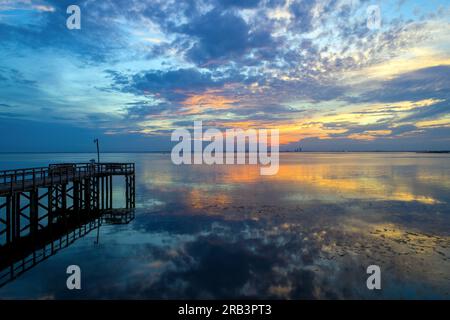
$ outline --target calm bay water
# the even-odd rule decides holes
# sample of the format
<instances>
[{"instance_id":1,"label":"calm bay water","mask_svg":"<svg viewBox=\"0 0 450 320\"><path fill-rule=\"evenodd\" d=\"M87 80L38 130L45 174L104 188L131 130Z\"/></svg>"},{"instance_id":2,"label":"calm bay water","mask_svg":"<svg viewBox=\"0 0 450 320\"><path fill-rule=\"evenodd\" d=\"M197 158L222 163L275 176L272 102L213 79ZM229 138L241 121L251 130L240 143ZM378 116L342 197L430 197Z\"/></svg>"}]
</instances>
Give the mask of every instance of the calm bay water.
<instances>
[{"instance_id":1,"label":"calm bay water","mask_svg":"<svg viewBox=\"0 0 450 320\"><path fill-rule=\"evenodd\" d=\"M104 154L101 161L136 162L136 217L130 224L101 226L98 234L94 231L25 273L13 281L0 288L0 298L242 298L246 297L286 299L315 298L341 299L346 298L450 298L450 154L380 153L289 153L281 155L279 173L274 176L260 176L258 165L211 165L176 166L171 163L170 154ZM94 154L0 154L0 169L42 166L57 162L85 162L97 156ZM369 291L366 286L366 267L373 264L380 265L382 273L382 291ZM66 266L78 264L82 271L82 291L66 290ZM123 182L118 178L114 192L114 206L123 206Z\"/></svg>"}]
</instances>

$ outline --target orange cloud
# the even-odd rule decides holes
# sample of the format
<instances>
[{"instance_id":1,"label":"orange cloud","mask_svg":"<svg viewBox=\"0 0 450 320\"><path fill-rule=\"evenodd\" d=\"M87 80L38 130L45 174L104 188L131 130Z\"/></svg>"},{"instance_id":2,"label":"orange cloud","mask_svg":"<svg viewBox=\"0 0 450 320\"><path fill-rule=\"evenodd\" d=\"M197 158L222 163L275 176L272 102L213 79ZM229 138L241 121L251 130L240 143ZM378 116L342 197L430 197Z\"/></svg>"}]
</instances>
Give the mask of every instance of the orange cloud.
<instances>
[{"instance_id":1,"label":"orange cloud","mask_svg":"<svg viewBox=\"0 0 450 320\"><path fill-rule=\"evenodd\" d=\"M310 137L317 137L323 139L328 139L330 134L345 133L347 129L332 129L326 128L320 123L305 123L300 120L285 120L274 122L266 120L257 121L249 120L244 120L240 121L215 122L209 123L213 126L225 128L237 128L245 130L250 129L278 129L280 136L280 145L296 142L302 139Z\"/></svg>"},{"instance_id":2,"label":"orange cloud","mask_svg":"<svg viewBox=\"0 0 450 320\"><path fill-rule=\"evenodd\" d=\"M227 109L231 108L233 103L238 102L238 100L233 99L217 94L221 92L218 90L208 90L201 94L192 94L181 103L183 107L181 114L188 115L195 114L199 114L209 109Z\"/></svg>"}]
</instances>

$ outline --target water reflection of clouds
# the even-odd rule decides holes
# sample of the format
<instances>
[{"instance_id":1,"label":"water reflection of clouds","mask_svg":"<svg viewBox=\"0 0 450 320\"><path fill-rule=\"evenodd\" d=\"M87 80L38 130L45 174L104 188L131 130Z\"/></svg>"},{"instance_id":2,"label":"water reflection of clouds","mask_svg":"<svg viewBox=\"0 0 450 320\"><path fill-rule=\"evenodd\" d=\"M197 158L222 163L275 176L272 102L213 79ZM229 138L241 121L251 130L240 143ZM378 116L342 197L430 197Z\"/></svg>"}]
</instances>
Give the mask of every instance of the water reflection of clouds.
<instances>
[{"instance_id":1,"label":"water reflection of clouds","mask_svg":"<svg viewBox=\"0 0 450 320\"><path fill-rule=\"evenodd\" d=\"M449 165L447 160L411 155L405 156L355 155L292 154L282 155L279 175L261 177L257 166L173 166L166 155L140 155L137 162L138 208L136 218L129 226L102 228L100 245L95 246L83 240L38 267L1 290L0 296L75 298L225 298L230 297L291 298L450 298L450 242ZM55 271L74 262L81 261L86 285L81 294L70 293L53 283L65 283L65 274L56 275ZM383 292L368 291L365 284L366 278L365 268L371 264L381 265L383 278Z\"/></svg>"},{"instance_id":2,"label":"water reflection of clouds","mask_svg":"<svg viewBox=\"0 0 450 320\"><path fill-rule=\"evenodd\" d=\"M273 176L260 176L258 167L253 165L217 166L177 166L171 165L169 159L166 164L160 163L164 170L157 168L142 168L144 179L143 187L149 192L155 192L166 198L181 198L181 195L188 193L192 199L187 199L187 195L183 196L186 202L197 206L199 197L205 203L211 203L227 201L238 202L243 200L259 202L268 199L269 194L274 201L287 201L318 200L332 202L340 202L354 199L369 200L416 202L427 204L447 203L450 186L448 180L442 177L448 176L444 167L437 165L433 167L435 159L431 158L428 164L421 168L417 163L413 165L410 159L404 159L399 163L386 164L385 162L362 161L357 156L346 158L344 163L341 159L315 162L306 161L300 156L295 163L290 157L282 155L278 174ZM419 162L426 161L419 158Z\"/></svg>"},{"instance_id":3,"label":"water reflection of clouds","mask_svg":"<svg viewBox=\"0 0 450 320\"><path fill-rule=\"evenodd\" d=\"M149 213L145 210L138 210L136 218L129 226L105 226L101 233L99 245L93 246L92 238L68 248L66 252L52 257L52 263L40 266L3 289L2 296L34 297L79 298L272 298L280 299L345 298L392 298L449 297L450 237L438 236L419 231L413 232L394 223L368 222L360 217L351 215L333 217L319 212L309 219L305 215L276 218L265 214L257 220L236 214L234 220L224 216L215 216L171 212ZM83 291L78 293L68 292L61 284L65 283L64 265L78 261L83 271ZM366 275L365 268L371 264L379 264L383 271L383 292L368 291L365 286Z\"/></svg>"},{"instance_id":4,"label":"water reflection of clouds","mask_svg":"<svg viewBox=\"0 0 450 320\"><path fill-rule=\"evenodd\" d=\"M271 221L225 221L215 218L207 219L196 216L185 215L176 217L179 223L156 226L150 223L139 229L150 234L165 225L172 231L167 236L191 231L196 236L190 240L172 243L173 247L154 251L151 260L159 262L158 278L138 294L144 297L194 298L264 297L269 298L377 298L381 295L365 290L365 266L375 262L388 270L387 277L395 279L394 285L400 282L426 295L432 293L445 295L450 286L443 284L448 277L449 241L449 237L430 237L420 233L411 234L392 224L369 225L360 221L350 221L333 227L298 223L275 224ZM394 289L388 285L383 292L383 297L395 297ZM427 255L419 256L416 251L428 247ZM204 227L198 230L198 224ZM173 252L169 257L166 252Z\"/></svg>"}]
</instances>

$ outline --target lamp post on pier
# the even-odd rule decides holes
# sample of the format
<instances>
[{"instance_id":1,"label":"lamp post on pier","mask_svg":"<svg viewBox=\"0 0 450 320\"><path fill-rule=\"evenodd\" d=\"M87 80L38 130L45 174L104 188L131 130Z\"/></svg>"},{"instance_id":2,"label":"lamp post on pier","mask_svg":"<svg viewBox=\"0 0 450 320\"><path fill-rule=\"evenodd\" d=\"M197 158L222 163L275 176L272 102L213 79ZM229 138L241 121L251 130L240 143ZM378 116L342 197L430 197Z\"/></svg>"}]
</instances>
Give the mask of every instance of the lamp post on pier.
<instances>
[{"instance_id":1,"label":"lamp post on pier","mask_svg":"<svg viewBox=\"0 0 450 320\"><path fill-rule=\"evenodd\" d=\"M94 143L96 143L97 153L97 162L100 163L99 148L99 141L97 137L95 140L94 138Z\"/></svg>"}]
</instances>

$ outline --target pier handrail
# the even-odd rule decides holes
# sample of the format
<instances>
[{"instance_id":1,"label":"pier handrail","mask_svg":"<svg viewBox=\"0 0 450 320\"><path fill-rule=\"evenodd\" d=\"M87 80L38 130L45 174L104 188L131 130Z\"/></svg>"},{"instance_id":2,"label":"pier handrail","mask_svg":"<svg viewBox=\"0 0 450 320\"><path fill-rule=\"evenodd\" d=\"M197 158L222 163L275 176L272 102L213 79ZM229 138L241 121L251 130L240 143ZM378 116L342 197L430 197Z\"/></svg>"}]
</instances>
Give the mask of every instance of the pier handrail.
<instances>
[{"instance_id":1,"label":"pier handrail","mask_svg":"<svg viewBox=\"0 0 450 320\"><path fill-rule=\"evenodd\" d=\"M8 170L4 170L0 171L0 186L9 186L12 191L13 186L25 188L31 184L33 187L39 185L44 185L48 183L59 182L67 182L88 176L104 174L134 174L135 167L135 163L122 163L110 162L106 163L59 163L51 164L47 167L39 167Z\"/></svg>"}]
</instances>

